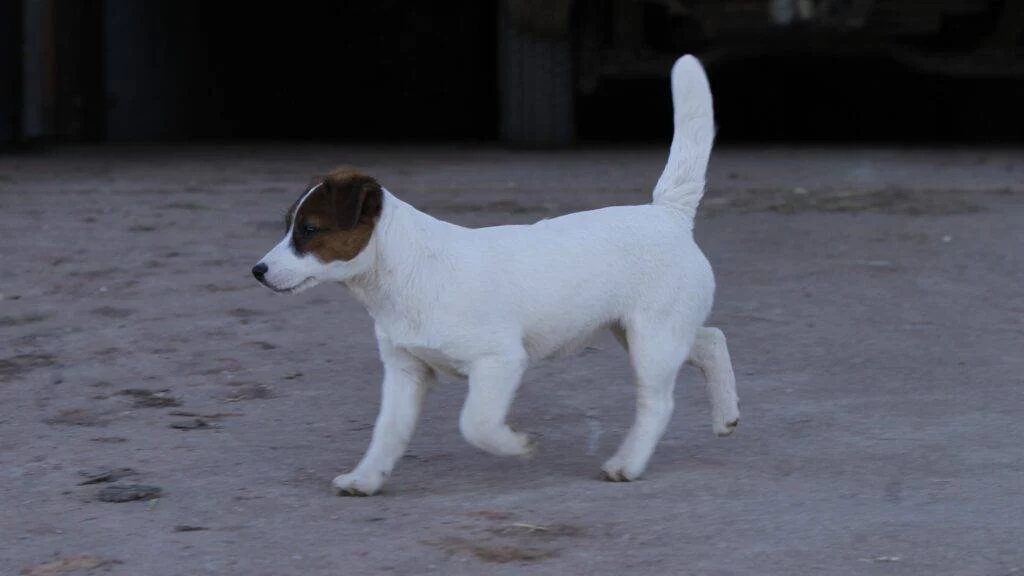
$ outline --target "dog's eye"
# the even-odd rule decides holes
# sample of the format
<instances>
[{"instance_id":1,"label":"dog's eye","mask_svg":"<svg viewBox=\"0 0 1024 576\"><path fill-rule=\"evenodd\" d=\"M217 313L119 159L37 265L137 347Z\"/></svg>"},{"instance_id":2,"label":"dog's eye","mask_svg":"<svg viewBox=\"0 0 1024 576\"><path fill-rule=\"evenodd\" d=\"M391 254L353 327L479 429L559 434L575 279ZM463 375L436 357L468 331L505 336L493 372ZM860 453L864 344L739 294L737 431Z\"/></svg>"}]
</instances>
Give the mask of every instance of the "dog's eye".
<instances>
[{"instance_id":1,"label":"dog's eye","mask_svg":"<svg viewBox=\"0 0 1024 576\"><path fill-rule=\"evenodd\" d=\"M304 237L311 237L320 232L320 229L310 224L306 224L301 228L301 232Z\"/></svg>"}]
</instances>

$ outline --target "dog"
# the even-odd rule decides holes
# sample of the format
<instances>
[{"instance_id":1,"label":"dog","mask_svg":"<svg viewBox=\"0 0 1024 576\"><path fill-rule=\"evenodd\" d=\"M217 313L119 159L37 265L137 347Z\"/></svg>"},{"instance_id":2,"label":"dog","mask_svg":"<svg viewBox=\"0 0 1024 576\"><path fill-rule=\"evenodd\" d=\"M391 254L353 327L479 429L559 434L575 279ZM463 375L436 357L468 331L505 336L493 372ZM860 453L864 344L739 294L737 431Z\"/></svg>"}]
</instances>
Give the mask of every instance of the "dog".
<instances>
[{"instance_id":1,"label":"dog","mask_svg":"<svg viewBox=\"0 0 1024 576\"><path fill-rule=\"evenodd\" d=\"M712 267L693 239L693 221L705 188L705 175L715 133L711 92L699 60L687 54L676 61L670 74L674 109L674 134L666 167L656 185L652 204L609 207L565 215L528 225L509 225L470 229L433 218L399 199L370 176L343 169L313 181L286 213L286 236L252 268L256 280L277 292L295 294L324 282L342 282L372 316L383 370L382 399L369 448L354 470L332 480L338 494L371 495L379 492L408 445L418 420L424 395L441 373L468 378L468 393L460 414L459 431L471 445L498 456L528 456L533 448L527 434L513 431L505 421L524 372L534 362L573 353L600 330L610 329L629 355L636 379L636 420L615 454L601 466L606 480L631 481L642 476L674 410L673 389L684 360L703 371L711 404L713 431L722 437L735 430L739 415L734 375L724 333L704 324L712 307L715 285Z\"/></svg>"}]
</instances>

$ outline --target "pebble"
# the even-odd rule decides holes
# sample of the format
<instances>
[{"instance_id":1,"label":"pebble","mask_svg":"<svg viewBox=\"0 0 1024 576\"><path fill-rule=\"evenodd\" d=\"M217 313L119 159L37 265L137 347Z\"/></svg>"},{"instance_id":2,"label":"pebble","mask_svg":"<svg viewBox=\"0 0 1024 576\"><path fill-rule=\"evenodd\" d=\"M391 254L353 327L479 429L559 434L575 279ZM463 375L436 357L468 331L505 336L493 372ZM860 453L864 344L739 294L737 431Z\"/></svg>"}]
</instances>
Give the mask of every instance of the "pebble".
<instances>
[{"instance_id":1,"label":"pebble","mask_svg":"<svg viewBox=\"0 0 1024 576\"><path fill-rule=\"evenodd\" d=\"M77 484L84 485L115 481L128 476L138 475L136 471L130 468L118 468L116 469L99 469L83 470L79 472L79 475L86 478Z\"/></svg>"},{"instance_id":2,"label":"pebble","mask_svg":"<svg viewBox=\"0 0 1024 576\"><path fill-rule=\"evenodd\" d=\"M187 420L172 423L169 427L182 430L191 430L198 429L215 428L202 418L195 418Z\"/></svg>"},{"instance_id":3,"label":"pebble","mask_svg":"<svg viewBox=\"0 0 1024 576\"><path fill-rule=\"evenodd\" d=\"M162 489L156 486L137 484L124 484L122 485L114 485L108 486L100 490L97 495L98 500L102 502L120 503L138 500L150 500L161 497Z\"/></svg>"}]
</instances>

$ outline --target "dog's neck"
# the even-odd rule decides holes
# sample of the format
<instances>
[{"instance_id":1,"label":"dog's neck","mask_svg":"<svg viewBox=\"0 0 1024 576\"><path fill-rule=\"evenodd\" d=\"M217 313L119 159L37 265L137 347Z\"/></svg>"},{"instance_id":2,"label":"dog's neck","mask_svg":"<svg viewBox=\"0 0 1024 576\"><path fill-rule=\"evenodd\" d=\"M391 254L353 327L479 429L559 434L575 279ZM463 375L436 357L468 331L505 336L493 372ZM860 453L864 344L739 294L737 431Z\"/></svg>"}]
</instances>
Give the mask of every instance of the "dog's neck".
<instances>
[{"instance_id":1,"label":"dog's neck","mask_svg":"<svg viewBox=\"0 0 1024 576\"><path fill-rule=\"evenodd\" d=\"M425 272L433 278L450 276L443 268L451 266L445 250L445 239L457 226L434 218L416 209L385 190L382 211L370 242L364 250L368 251L369 265L366 271L345 282L351 293L377 321L397 315L403 317L423 308L419 303L437 298L432 292L441 289L435 284L420 281Z\"/></svg>"}]
</instances>

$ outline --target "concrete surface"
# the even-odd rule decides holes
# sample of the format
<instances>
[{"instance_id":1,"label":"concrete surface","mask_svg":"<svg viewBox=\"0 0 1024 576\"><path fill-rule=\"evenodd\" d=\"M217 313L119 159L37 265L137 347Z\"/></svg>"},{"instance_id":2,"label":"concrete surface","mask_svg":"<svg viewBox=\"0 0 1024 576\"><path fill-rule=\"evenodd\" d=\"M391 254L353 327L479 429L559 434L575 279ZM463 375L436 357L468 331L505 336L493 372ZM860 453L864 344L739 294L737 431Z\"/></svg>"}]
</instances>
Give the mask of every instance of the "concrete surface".
<instances>
[{"instance_id":1,"label":"concrete surface","mask_svg":"<svg viewBox=\"0 0 1024 576\"><path fill-rule=\"evenodd\" d=\"M380 371L368 316L339 288L324 286L293 298L274 295L251 280L248 269L281 235L283 213L311 175L344 163L363 167L399 196L436 215L469 225L520 222L607 204L646 202L666 153L661 149L523 153L479 149L255 147L73 149L47 154L0 157L0 344L0 574L220 575L451 574L923 575L1002 576L1024 572L1024 256L1024 155L1020 151L718 150L697 236L718 272L719 291L712 321L729 336L743 410L739 431L727 440L713 436L703 386L691 368L681 373L676 414L644 480L627 485L600 482L597 467L616 447L633 416L627 358L607 336L576 357L531 369L514 410L515 425L542 437L534 460L498 459L469 447L458 435L456 417L465 384L448 380L429 397L419 432L382 496L358 499L332 496L330 478L354 465L367 445L376 409ZM131 468L139 474L120 480L162 487L159 499L124 503L99 501L103 483L79 485L82 470Z\"/></svg>"}]
</instances>

